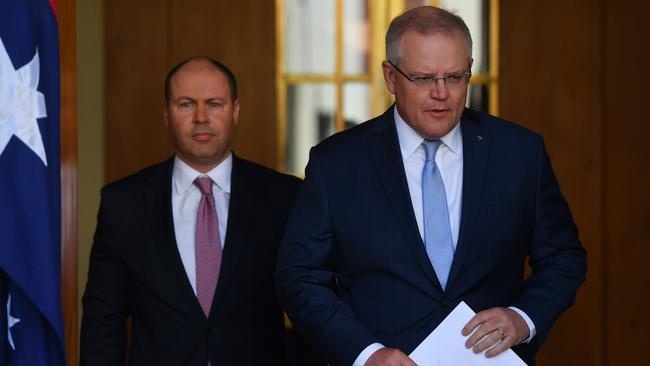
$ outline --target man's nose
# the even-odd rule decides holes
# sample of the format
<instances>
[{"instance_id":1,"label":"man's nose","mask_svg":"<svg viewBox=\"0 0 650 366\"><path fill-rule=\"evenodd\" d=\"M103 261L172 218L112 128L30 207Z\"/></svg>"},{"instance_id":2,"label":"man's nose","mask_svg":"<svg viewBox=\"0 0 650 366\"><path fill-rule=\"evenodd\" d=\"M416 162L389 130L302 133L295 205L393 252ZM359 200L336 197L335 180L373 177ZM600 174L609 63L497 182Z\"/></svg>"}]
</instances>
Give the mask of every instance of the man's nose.
<instances>
[{"instance_id":1,"label":"man's nose","mask_svg":"<svg viewBox=\"0 0 650 366\"><path fill-rule=\"evenodd\" d=\"M195 123L203 123L207 122L207 116L206 107L201 105L197 105L197 107L195 111L195 115L194 117Z\"/></svg>"},{"instance_id":2,"label":"man's nose","mask_svg":"<svg viewBox=\"0 0 650 366\"><path fill-rule=\"evenodd\" d=\"M434 82L430 89L430 97L434 99L440 100L444 100L448 98L449 94L449 90L445 82L445 78L439 78L434 81Z\"/></svg>"}]
</instances>

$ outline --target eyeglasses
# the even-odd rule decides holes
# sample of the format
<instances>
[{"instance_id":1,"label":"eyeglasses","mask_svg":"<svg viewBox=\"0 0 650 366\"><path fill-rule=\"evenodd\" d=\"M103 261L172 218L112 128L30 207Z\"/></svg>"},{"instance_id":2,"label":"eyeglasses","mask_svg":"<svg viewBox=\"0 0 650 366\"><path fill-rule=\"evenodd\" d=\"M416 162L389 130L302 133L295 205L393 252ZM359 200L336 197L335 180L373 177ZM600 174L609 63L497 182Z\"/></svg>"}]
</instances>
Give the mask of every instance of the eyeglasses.
<instances>
[{"instance_id":1,"label":"eyeglasses","mask_svg":"<svg viewBox=\"0 0 650 366\"><path fill-rule=\"evenodd\" d=\"M443 80L443 84L449 87L456 87L468 82L472 74L469 72L461 72L446 74L443 76L438 77L434 75L427 75L409 76L390 61L387 62L408 80L418 86L431 88L437 85L437 80Z\"/></svg>"}]
</instances>

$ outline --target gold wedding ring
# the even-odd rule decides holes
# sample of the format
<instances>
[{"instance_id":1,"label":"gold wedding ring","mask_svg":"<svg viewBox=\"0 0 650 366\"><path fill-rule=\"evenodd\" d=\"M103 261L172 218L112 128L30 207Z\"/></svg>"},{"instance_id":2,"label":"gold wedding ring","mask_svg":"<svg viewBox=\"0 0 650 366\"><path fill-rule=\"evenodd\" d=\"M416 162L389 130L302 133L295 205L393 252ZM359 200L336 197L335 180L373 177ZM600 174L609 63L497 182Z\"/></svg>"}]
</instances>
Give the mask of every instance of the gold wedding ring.
<instances>
[{"instance_id":1,"label":"gold wedding ring","mask_svg":"<svg viewBox=\"0 0 650 366\"><path fill-rule=\"evenodd\" d=\"M507 338L506 337L506 336L504 332L499 328L498 328L494 331L496 331L501 335L501 339Z\"/></svg>"}]
</instances>

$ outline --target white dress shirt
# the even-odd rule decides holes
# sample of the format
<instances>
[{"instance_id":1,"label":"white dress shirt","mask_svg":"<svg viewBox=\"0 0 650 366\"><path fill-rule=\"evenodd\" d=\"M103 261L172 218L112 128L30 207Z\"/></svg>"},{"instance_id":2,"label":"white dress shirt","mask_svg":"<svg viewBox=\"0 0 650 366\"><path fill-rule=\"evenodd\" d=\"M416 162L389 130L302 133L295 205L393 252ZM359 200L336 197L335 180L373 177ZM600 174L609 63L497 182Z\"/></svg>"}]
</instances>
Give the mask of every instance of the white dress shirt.
<instances>
[{"instance_id":1,"label":"white dress shirt","mask_svg":"<svg viewBox=\"0 0 650 366\"><path fill-rule=\"evenodd\" d=\"M435 160L445 187L453 247L455 251L458 240L461 210L463 173L463 145L460 124L457 124L448 134L440 138L440 145L435 156ZM424 139L401 118L395 108L395 117L397 134L412 204L421 238L424 242L422 191L422 173L426 159L425 149L423 145Z\"/></svg>"},{"instance_id":2,"label":"white dress shirt","mask_svg":"<svg viewBox=\"0 0 650 366\"><path fill-rule=\"evenodd\" d=\"M204 175L191 167L177 156L175 157L172 175L172 208L175 236L179 253L189 281L195 294L196 294L195 236L197 212L202 194L198 187L193 183L198 176L208 176L213 180L212 191L215 202L218 224L219 235L222 247L224 246L228 218L231 183L232 161L232 153L216 167Z\"/></svg>"},{"instance_id":3,"label":"white dress shirt","mask_svg":"<svg viewBox=\"0 0 650 366\"><path fill-rule=\"evenodd\" d=\"M442 143L436 152L435 161L444 183L447 201L452 238L452 243L455 251L458 242L462 203L463 169L463 142L459 122L451 131L439 139ZM394 116L399 143L410 195L420 235L424 243L423 213L421 179L426 157L423 143L425 139L403 120L395 107ZM371 355L376 351L384 347L381 343L374 343L365 348L356 359L352 366L363 366ZM530 335L526 342L530 341L535 336L535 327L530 318L522 311L514 307L509 307L524 318L530 331Z\"/></svg>"}]
</instances>

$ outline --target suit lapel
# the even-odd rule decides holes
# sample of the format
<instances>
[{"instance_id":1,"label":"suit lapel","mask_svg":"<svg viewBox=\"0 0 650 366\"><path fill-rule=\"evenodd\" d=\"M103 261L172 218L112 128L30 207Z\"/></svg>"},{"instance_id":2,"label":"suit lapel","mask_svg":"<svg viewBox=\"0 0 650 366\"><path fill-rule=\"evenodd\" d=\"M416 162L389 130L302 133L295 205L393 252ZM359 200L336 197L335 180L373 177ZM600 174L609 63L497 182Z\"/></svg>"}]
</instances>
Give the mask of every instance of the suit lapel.
<instances>
[{"instance_id":1,"label":"suit lapel","mask_svg":"<svg viewBox=\"0 0 650 366\"><path fill-rule=\"evenodd\" d=\"M233 279L237 277L238 270L242 258L248 249L248 242L242 237L247 232L239 225L253 224L255 209L255 190L251 187L251 183L243 170L240 160L233 153L233 164L231 178L231 188L228 218L222 262L219 279L212 304L210 315L221 313L213 310L218 309L222 309L224 301L229 297L227 295L229 286L233 283Z\"/></svg>"},{"instance_id":2,"label":"suit lapel","mask_svg":"<svg viewBox=\"0 0 650 366\"><path fill-rule=\"evenodd\" d=\"M440 287L437 277L427 255L424 245L420 236L412 206L395 126L392 107L386 112L378 119L373 127L376 134L370 142L370 152L374 163L379 174L380 180L408 246L421 268L429 279Z\"/></svg>"},{"instance_id":3,"label":"suit lapel","mask_svg":"<svg viewBox=\"0 0 650 366\"><path fill-rule=\"evenodd\" d=\"M164 163L161 169L149 179L150 184L145 193L145 200L147 208L149 228L153 238L154 252L159 266L155 275L159 278L157 285L167 294L172 306L178 306L186 312L199 317L204 315L193 291L182 263L175 238L171 200L173 158Z\"/></svg>"},{"instance_id":4,"label":"suit lapel","mask_svg":"<svg viewBox=\"0 0 650 366\"><path fill-rule=\"evenodd\" d=\"M451 269L447 288L452 288L455 277L457 277L466 256L472 247L472 243L475 238L480 211L483 184L492 144L492 140L476 114L466 109L461 121L461 127L463 143L463 181L462 196L461 219L459 231L459 237Z\"/></svg>"}]
</instances>

